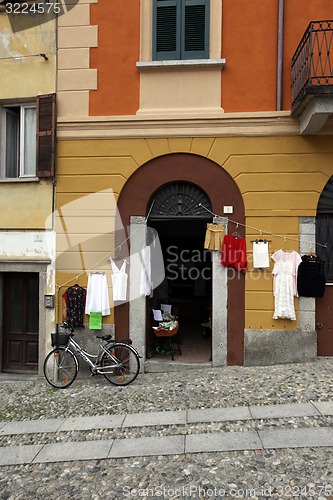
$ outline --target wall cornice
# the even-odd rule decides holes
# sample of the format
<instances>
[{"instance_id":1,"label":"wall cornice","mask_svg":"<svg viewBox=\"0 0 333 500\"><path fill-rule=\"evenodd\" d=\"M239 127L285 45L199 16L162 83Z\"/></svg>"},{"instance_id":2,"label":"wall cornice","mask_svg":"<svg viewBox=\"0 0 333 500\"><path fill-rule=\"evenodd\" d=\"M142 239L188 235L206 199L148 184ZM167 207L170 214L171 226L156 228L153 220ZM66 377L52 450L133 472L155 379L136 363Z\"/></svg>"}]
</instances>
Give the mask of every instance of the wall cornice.
<instances>
[{"instance_id":1,"label":"wall cornice","mask_svg":"<svg viewBox=\"0 0 333 500\"><path fill-rule=\"evenodd\" d=\"M164 118L135 116L66 118L58 117L57 130L57 135L60 140L141 138L190 137L274 136L300 135L300 127L298 119L292 118L289 111L280 112L240 113L225 113L208 118L198 115L190 117L185 115L165 117ZM330 120L322 131L321 135L332 134L333 124Z\"/></svg>"},{"instance_id":2,"label":"wall cornice","mask_svg":"<svg viewBox=\"0 0 333 500\"><path fill-rule=\"evenodd\" d=\"M183 115L160 118L156 116L147 117L137 116L129 116L107 117L58 118L57 131L58 139L85 139L130 138L155 138L196 136L194 137L253 136L286 135L299 135L299 122L291 117L289 112L263 113L222 113L218 116L206 117L197 114L196 117Z\"/></svg>"}]
</instances>

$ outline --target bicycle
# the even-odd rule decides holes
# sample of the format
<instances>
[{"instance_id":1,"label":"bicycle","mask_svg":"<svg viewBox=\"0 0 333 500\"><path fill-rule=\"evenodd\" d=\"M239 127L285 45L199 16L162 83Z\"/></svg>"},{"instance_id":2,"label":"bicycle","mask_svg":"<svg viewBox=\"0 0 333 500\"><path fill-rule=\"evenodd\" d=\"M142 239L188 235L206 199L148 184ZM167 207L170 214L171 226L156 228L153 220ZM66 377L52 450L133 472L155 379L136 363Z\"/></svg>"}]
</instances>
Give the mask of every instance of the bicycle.
<instances>
[{"instance_id":1,"label":"bicycle","mask_svg":"<svg viewBox=\"0 0 333 500\"><path fill-rule=\"evenodd\" d=\"M90 354L79 345L74 339L74 330L64 323L64 328L71 332L52 334L52 347L55 347L45 358L43 369L45 378L50 385L56 388L67 388L73 383L79 370L78 355L89 365L92 375L101 374L112 384L118 386L125 386L133 382L136 378L140 369L140 356L137 350L131 345L127 343L114 340L111 335L107 335L95 336L101 340L98 354Z\"/></svg>"}]
</instances>

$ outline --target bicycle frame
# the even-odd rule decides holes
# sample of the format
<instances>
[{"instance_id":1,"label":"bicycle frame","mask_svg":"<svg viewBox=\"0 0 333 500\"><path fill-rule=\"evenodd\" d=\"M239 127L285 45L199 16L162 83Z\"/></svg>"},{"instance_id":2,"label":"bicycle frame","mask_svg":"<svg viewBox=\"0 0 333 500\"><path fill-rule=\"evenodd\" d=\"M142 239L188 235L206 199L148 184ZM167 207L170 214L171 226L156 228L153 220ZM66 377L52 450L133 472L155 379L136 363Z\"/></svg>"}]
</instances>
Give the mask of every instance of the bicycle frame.
<instances>
[{"instance_id":1,"label":"bicycle frame","mask_svg":"<svg viewBox=\"0 0 333 500\"><path fill-rule=\"evenodd\" d=\"M107 373L115 368L122 366L117 359L109 350L113 348L113 346L122 345L123 343L114 341L110 341L104 345L100 342L100 348L98 354L90 354L85 350L71 337L70 338L66 350L68 349L77 354L90 366L92 370L99 374ZM107 353L114 364L103 367L99 365L101 358L104 353ZM139 357L140 357L137 351L132 345L124 344L133 352Z\"/></svg>"}]
</instances>

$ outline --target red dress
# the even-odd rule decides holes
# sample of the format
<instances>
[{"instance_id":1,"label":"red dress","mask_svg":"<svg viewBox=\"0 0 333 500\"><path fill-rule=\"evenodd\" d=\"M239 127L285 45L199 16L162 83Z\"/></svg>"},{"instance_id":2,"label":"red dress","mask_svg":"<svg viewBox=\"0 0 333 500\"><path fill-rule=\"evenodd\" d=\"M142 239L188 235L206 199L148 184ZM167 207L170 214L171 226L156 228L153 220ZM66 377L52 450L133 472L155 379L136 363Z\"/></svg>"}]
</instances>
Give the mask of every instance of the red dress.
<instances>
[{"instance_id":1,"label":"red dress","mask_svg":"<svg viewBox=\"0 0 333 500\"><path fill-rule=\"evenodd\" d=\"M224 266L231 266L246 274L247 268L246 239L232 235L225 235L222 244L222 249L221 264Z\"/></svg>"}]
</instances>

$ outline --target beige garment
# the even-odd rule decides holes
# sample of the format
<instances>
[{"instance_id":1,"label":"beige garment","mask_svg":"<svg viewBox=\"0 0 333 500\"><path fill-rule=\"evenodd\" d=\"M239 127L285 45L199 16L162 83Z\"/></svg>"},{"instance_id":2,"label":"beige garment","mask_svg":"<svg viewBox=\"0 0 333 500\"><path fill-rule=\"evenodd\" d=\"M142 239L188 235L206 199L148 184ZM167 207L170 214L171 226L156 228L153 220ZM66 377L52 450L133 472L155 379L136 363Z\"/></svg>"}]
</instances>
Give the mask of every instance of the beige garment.
<instances>
[{"instance_id":1,"label":"beige garment","mask_svg":"<svg viewBox=\"0 0 333 500\"><path fill-rule=\"evenodd\" d=\"M221 250L222 245L222 241L225 233L224 230L224 224L220 224L208 223L207 226L206 235L205 239L204 246L205 249L216 250Z\"/></svg>"}]
</instances>

